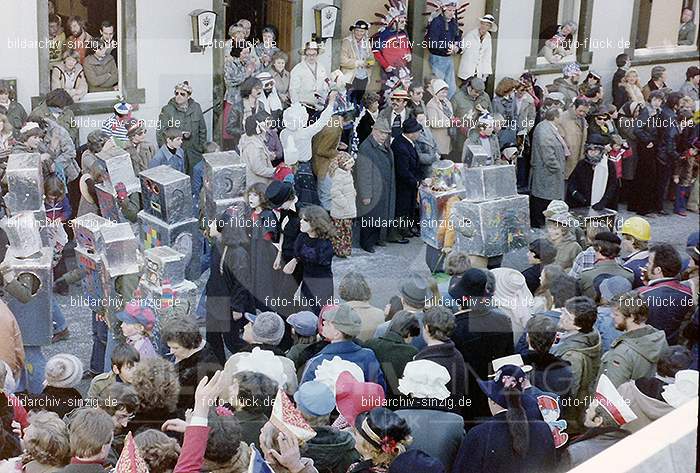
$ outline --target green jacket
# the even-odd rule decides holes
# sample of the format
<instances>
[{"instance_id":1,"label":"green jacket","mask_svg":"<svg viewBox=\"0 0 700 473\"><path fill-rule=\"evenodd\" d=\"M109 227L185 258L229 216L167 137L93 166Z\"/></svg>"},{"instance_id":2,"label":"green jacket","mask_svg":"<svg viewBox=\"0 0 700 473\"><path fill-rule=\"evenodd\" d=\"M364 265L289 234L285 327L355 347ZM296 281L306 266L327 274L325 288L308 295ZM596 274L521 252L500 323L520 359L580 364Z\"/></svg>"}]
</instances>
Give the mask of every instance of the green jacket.
<instances>
[{"instance_id":1,"label":"green jacket","mask_svg":"<svg viewBox=\"0 0 700 473\"><path fill-rule=\"evenodd\" d=\"M563 240L554 244L557 253L555 258L554 263L560 266L567 273L571 268L576 257L582 250L581 246L577 241L575 235L572 233Z\"/></svg>"},{"instance_id":2,"label":"green jacket","mask_svg":"<svg viewBox=\"0 0 700 473\"><path fill-rule=\"evenodd\" d=\"M192 176L192 171L195 165L201 161L205 143L207 140L207 132L206 125L201 107L197 102L190 98L187 109L183 111L179 108L172 97L169 102L162 108L159 117L159 127L157 131L157 143L159 148L165 143L164 130L169 127L175 126L184 132L190 132L190 138L184 139L182 147L185 153L185 173Z\"/></svg>"},{"instance_id":3,"label":"green jacket","mask_svg":"<svg viewBox=\"0 0 700 473\"><path fill-rule=\"evenodd\" d=\"M92 379L87 394L87 399L99 401L104 400L107 398L108 391L111 386L117 382L117 378L115 373L111 371L99 374Z\"/></svg>"},{"instance_id":4,"label":"green jacket","mask_svg":"<svg viewBox=\"0 0 700 473\"><path fill-rule=\"evenodd\" d=\"M418 351L414 346L407 344L399 334L389 329L384 335L378 338L367 341L364 346L374 351L375 355L381 366L389 390L388 395L399 396L398 386L399 380L403 375L404 368L408 362L413 360Z\"/></svg>"},{"instance_id":5,"label":"green jacket","mask_svg":"<svg viewBox=\"0 0 700 473\"><path fill-rule=\"evenodd\" d=\"M28 116L23 106L18 101L10 101L8 108L0 104L0 114L5 114L13 128L13 136L18 139L20 130L26 121Z\"/></svg>"},{"instance_id":6,"label":"green jacket","mask_svg":"<svg viewBox=\"0 0 700 473\"><path fill-rule=\"evenodd\" d=\"M628 381L653 376L656 370L656 364L662 351L668 346L664 332L648 325L636 330L626 332L612 342L610 350L603 356L599 374L605 374L616 387Z\"/></svg>"},{"instance_id":7,"label":"green jacket","mask_svg":"<svg viewBox=\"0 0 700 473\"><path fill-rule=\"evenodd\" d=\"M590 297L592 299L596 300L598 295L595 286L596 278L603 275L616 276L620 276L626 279L632 284L634 284L634 271L623 267L614 260L603 260L595 263L593 267L587 268L581 272L580 281L580 288L582 295Z\"/></svg>"},{"instance_id":8,"label":"green jacket","mask_svg":"<svg viewBox=\"0 0 700 473\"><path fill-rule=\"evenodd\" d=\"M54 120L61 126L67 130L74 144L79 142L79 129L75 119L74 112L69 108L64 108L58 116L55 117L43 100L31 113L31 115Z\"/></svg>"}]
</instances>

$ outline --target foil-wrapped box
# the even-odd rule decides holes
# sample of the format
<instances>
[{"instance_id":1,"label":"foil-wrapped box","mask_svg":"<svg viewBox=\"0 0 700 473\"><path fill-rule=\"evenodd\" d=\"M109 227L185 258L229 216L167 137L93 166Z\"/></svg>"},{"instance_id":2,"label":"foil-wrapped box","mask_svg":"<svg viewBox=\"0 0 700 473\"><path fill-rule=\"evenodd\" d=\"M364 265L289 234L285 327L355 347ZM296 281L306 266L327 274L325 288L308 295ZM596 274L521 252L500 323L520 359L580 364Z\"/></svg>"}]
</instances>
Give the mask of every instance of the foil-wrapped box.
<instances>
[{"instance_id":1,"label":"foil-wrapped box","mask_svg":"<svg viewBox=\"0 0 700 473\"><path fill-rule=\"evenodd\" d=\"M105 168L107 172L108 182L108 186L115 189L119 183L123 183L128 194L140 191L140 183L138 178L135 174L129 153L118 147L114 147L97 153L97 159Z\"/></svg>"},{"instance_id":2,"label":"foil-wrapped box","mask_svg":"<svg viewBox=\"0 0 700 473\"><path fill-rule=\"evenodd\" d=\"M103 259L105 262L110 278L114 278L121 275L138 273L140 269L140 264L139 243L129 223L120 223L107 226L101 229L101 236L104 247Z\"/></svg>"},{"instance_id":3,"label":"foil-wrapped box","mask_svg":"<svg viewBox=\"0 0 700 473\"><path fill-rule=\"evenodd\" d=\"M35 258L25 258L20 254L15 252L15 248L9 247L6 253L4 263L11 269L13 278L27 279L26 274L30 275L32 288L37 287L28 303L23 303L6 291L4 298L8 307L16 319L22 335L22 343L26 346L45 346L51 343L53 333L52 314L53 306L52 302L53 292L53 267L52 262L53 250L48 247L42 248Z\"/></svg>"},{"instance_id":4,"label":"foil-wrapped box","mask_svg":"<svg viewBox=\"0 0 700 473\"><path fill-rule=\"evenodd\" d=\"M77 247L82 249L89 253L101 253L104 248L100 233L102 228L112 225L112 222L100 216L93 213L89 213L76 218L70 222L74 231Z\"/></svg>"},{"instance_id":5,"label":"foil-wrapped box","mask_svg":"<svg viewBox=\"0 0 700 473\"><path fill-rule=\"evenodd\" d=\"M43 178L41 164L41 156L37 153L19 153L9 155L6 170L6 175L8 190L4 197L5 204L12 214L24 211L32 211L44 208L43 189Z\"/></svg>"},{"instance_id":6,"label":"foil-wrapped box","mask_svg":"<svg viewBox=\"0 0 700 473\"><path fill-rule=\"evenodd\" d=\"M198 220L193 218L176 223L170 224L164 222L160 219L143 210L138 213L138 219L140 230L140 238L143 251L160 246L168 246L185 255L186 267L186 278L192 280L197 280L201 274L202 241L198 234L199 230Z\"/></svg>"},{"instance_id":7,"label":"foil-wrapped box","mask_svg":"<svg viewBox=\"0 0 700 473\"><path fill-rule=\"evenodd\" d=\"M77 267L84 273L81 282L83 291L84 305L96 313L105 314L111 313L118 309L121 305L118 295L114 286L114 281L109 275L103 255L90 253L80 247L76 247L75 252Z\"/></svg>"},{"instance_id":8,"label":"foil-wrapped box","mask_svg":"<svg viewBox=\"0 0 700 473\"><path fill-rule=\"evenodd\" d=\"M420 221L421 237L426 244L439 249L443 248L445 241L445 237L451 226L449 213L456 203L460 201L464 196L464 189L457 189L441 192L435 191L425 188L420 188L419 192L421 220Z\"/></svg>"},{"instance_id":9,"label":"foil-wrapped box","mask_svg":"<svg viewBox=\"0 0 700 473\"><path fill-rule=\"evenodd\" d=\"M204 179L205 201L207 218L211 220L218 216L218 211L222 211L230 205L232 199L243 196L246 189L246 170L245 165L239 161L234 161L231 156L224 153L211 153L204 155L205 165Z\"/></svg>"},{"instance_id":10,"label":"foil-wrapped box","mask_svg":"<svg viewBox=\"0 0 700 473\"><path fill-rule=\"evenodd\" d=\"M5 232L8 240L9 246L13 248L13 252L17 257L26 258L39 252L46 246L42 239L40 232L40 226L32 212L21 212L10 217L6 217L0 220L0 226Z\"/></svg>"},{"instance_id":11,"label":"foil-wrapped box","mask_svg":"<svg viewBox=\"0 0 700 473\"><path fill-rule=\"evenodd\" d=\"M186 267L185 255L167 246L161 246L148 249L144 251L144 257L146 265L143 280L152 286L160 286L164 284L177 285L183 281Z\"/></svg>"},{"instance_id":12,"label":"foil-wrapped box","mask_svg":"<svg viewBox=\"0 0 700 473\"><path fill-rule=\"evenodd\" d=\"M95 184L95 190L100 210L100 214L106 219L116 223L126 222L126 220L122 213L114 190L109 185L103 184Z\"/></svg>"},{"instance_id":13,"label":"foil-wrapped box","mask_svg":"<svg viewBox=\"0 0 700 473\"><path fill-rule=\"evenodd\" d=\"M511 196L517 195L516 175L515 166L511 165L493 165L489 166L469 167L465 166L461 167L461 174L464 187L466 191L465 196L465 200L473 202L477 202Z\"/></svg>"},{"instance_id":14,"label":"foil-wrapped box","mask_svg":"<svg viewBox=\"0 0 700 473\"><path fill-rule=\"evenodd\" d=\"M140 172L143 209L149 214L168 224L172 224L188 220L193 217L193 208L192 191L189 176L165 165L149 169Z\"/></svg>"},{"instance_id":15,"label":"foil-wrapped box","mask_svg":"<svg viewBox=\"0 0 700 473\"><path fill-rule=\"evenodd\" d=\"M528 234L530 226L529 213L529 200L528 196L517 195L509 197L480 202L471 202L464 200L456 204L451 215L457 238L454 248L471 255L478 255L488 257L502 255L516 249L526 247L528 243Z\"/></svg>"},{"instance_id":16,"label":"foil-wrapped box","mask_svg":"<svg viewBox=\"0 0 700 473\"><path fill-rule=\"evenodd\" d=\"M463 150L462 162L468 167L485 166L491 164L492 157L491 156L482 145L476 145L465 143Z\"/></svg>"}]
</instances>

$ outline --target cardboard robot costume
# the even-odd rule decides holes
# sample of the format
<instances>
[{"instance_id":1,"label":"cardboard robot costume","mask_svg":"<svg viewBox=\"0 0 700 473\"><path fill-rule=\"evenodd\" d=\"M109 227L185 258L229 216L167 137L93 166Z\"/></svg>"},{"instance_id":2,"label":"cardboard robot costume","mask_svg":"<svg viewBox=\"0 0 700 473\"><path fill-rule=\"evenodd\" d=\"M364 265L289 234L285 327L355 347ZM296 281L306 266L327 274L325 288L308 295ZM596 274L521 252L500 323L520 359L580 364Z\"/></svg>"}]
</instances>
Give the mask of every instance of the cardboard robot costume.
<instances>
[{"instance_id":1,"label":"cardboard robot costume","mask_svg":"<svg viewBox=\"0 0 700 473\"><path fill-rule=\"evenodd\" d=\"M208 153L203 155L205 169L204 176L204 183L206 216L209 221L216 219L224 210L233 204L233 200L244 195L246 188L246 170L237 153L232 151L228 152Z\"/></svg>"}]
</instances>

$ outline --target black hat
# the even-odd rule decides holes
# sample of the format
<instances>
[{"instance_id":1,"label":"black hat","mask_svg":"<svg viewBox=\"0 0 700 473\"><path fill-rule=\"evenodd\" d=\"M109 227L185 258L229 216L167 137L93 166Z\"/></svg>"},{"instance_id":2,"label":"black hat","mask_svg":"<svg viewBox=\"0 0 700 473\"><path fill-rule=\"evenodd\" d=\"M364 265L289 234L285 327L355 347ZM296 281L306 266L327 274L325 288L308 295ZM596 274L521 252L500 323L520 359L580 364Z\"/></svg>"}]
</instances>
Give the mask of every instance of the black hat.
<instances>
[{"instance_id":1,"label":"black hat","mask_svg":"<svg viewBox=\"0 0 700 473\"><path fill-rule=\"evenodd\" d=\"M615 233L607 231L603 231L596 234L593 241L604 241L615 244L619 245L621 244L621 240Z\"/></svg>"},{"instance_id":2,"label":"black hat","mask_svg":"<svg viewBox=\"0 0 700 473\"><path fill-rule=\"evenodd\" d=\"M354 24L349 27L350 31L352 31L355 29L361 29L366 31L369 30L369 23L362 19L358 19Z\"/></svg>"},{"instance_id":3,"label":"black hat","mask_svg":"<svg viewBox=\"0 0 700 473\"><path fill-rule=\"evenodd\" d=\"M266 199L275 207L279 207L291 197L294 191L293 185L286 182L276 181L272 181L268 186L265 193Z\"/></svg>"},{"instance_id":4,"label":"black hat","mask_svg":"<svg viewBox=\"0 0 700 473\"><path fill-rule=\"evenodd\" d=\"M610 143L610 139L601 135L597 134L592 134L591 136L590 134L586 143L586 147L590 147L599 146L604 147Z\"/></svg>"},{"instance_id":5,"label":"black hat","mask_svg":"<svg viewBox=\"0 0 700 473\"><path fill-rule=\"evenodd\" d=\"M449 289L449 293L454 299L461 300L467 297L485 297L486 293L487 277L485 272L477 268L471 268L465 272L459 280Z\"/></svg>"},{"instance_id":6,"label":"black hat","mask_svg":"<svg viewBox=\"0 0 700 473\"><path fill-rule=\"evenodd\" d=\"M422 131L423 128L412 115L404 121L402 127L402 133L412 133Z\"/></svg>"}]
</instances>

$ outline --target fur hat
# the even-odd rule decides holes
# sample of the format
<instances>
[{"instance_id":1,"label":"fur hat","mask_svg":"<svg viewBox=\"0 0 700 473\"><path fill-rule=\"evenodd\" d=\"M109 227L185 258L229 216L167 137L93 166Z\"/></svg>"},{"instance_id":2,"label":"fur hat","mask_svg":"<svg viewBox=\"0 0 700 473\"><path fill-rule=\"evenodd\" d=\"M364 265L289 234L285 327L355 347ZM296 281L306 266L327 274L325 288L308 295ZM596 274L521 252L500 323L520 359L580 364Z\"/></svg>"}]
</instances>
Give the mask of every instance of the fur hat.
<instances>
[{"instance_id":1,"label":"fur hat","mask_svg":"<svg viewBox=\"0 0 700 473\"><path fill-rule=\"evenodd\" d=\"M45 375L47 386L62 388L74 388L79 384L82 378L83 370L83 365L80 359L71 354L63 353L53 356L46 362Z\"/></svg>"}]
</instances>

